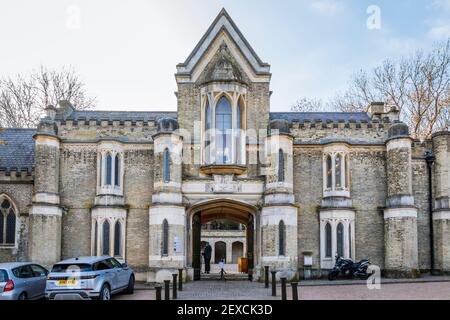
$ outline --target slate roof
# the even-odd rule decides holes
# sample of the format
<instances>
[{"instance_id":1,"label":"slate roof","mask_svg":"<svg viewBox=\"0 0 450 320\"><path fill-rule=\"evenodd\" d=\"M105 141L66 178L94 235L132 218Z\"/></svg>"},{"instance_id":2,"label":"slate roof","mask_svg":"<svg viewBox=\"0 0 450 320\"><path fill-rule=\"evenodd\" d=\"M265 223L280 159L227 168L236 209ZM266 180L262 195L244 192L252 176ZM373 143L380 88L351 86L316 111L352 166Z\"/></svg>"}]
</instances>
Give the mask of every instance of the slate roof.
<instances>
[{"instance_id":1,"label":"slate roof","mask_svg":"<svg viewBox=\"0 0 450 320\"><path fill-rule=\"evenodd\" d=\"M151 121L156 121L164 117L168 117L177 118L177 112L150 112L128 111L91 111L74 111L69 115L63 119L57 117L56 120L69 120L78 121L82 120L87 121L93 120L100 121L104 120L113 121L142 121L146 122Z\"/></svg>"},{"instance_id":2,"label":"slate roof","mask_svg":"<svg viewBox=\"0 0 450 320\"><path fill-rule=\"evenodd\" d=\"M31 172L34 166L34 154L35 142L32 136L36 133L36 129L10 128L6 128L0 131L0 169L8 171L15 169L19 171L25 169L29 172Z\"/></svg>"},{"instance_id":3,"label":"slate roof","mask_svg":"<svg viewBox=\"0 0 450 320\"><path fill-rule=\"evenodd\" d=\"M342 121L346 123L351 122L364 122L371 123L371 119L366 112L270 112L270 120L277 119L283 119L289 121L291 124L293 120L302 123L306 121L312 122L316 122L319 120L325 123L328 121L334 122L338 122Z\"/></svg>"}]
</instances>

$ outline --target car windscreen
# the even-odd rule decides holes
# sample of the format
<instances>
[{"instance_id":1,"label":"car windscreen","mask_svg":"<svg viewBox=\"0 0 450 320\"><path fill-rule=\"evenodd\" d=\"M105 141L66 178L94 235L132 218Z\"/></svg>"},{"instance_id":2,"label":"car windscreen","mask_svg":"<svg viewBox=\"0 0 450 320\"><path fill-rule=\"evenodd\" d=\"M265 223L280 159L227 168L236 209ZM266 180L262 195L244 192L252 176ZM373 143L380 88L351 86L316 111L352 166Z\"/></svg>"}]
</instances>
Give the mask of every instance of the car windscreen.
<instances>
[{"instance_id":1,"label":"car windscreen","mask_svg":"<svg viewBox=\"0 0 450 320\"><path fill-rule=\"evenodd\" d=\"M7 274L6 270L0 269L0 283L5 282L9 281L8 280L8 272Z\"/></svg>"},{"instance_id":2,"label":"car windscreen","mask_svg":"<svg viewBox=\"0 0 450 320\"><path fill-rule=\"evenodd\" d=\"M92 271L92 266L89 264L57 264L55 265L54 265L51 272L54 273L74 272L78 271L81 272L87 272Z\"/></svg>"}]
</instances>

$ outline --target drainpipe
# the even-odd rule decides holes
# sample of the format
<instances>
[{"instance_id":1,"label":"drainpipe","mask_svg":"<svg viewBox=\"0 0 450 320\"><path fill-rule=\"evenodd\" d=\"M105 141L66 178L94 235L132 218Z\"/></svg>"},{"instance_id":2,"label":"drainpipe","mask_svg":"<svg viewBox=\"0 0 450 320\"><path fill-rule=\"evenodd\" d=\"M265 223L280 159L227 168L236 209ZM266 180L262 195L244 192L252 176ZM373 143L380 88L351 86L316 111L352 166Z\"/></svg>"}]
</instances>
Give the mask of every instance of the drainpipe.
<instances>
[{"instance_id":1,"label":"drainpipe","mask_svg":"<svg viewBox=\"0 0 450 320\"><path fill-rule=\"evenodd\" d=\"M435 268L434 245L434 241L433 218L433 192L432 194L433 189L432 182L433 184L432 175L432 169L435 158L431 153L431 151L426 151L425 159L427 164L428 174L429 189L428 191L429 195L428 199L429 205L429 212L430 234L430 271L431 275L436 274Z\"/></svg>"}]
</instances>

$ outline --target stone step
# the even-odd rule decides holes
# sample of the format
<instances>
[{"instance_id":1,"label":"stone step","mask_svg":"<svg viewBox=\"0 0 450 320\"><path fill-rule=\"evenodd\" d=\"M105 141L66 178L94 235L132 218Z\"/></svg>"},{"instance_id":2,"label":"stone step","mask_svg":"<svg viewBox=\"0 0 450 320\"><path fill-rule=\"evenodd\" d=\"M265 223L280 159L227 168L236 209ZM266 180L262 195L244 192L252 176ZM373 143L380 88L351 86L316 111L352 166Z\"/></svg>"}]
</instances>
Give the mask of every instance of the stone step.
<instances>
[{"instance_id":1,"label":"stone step","mask_svg":"<svg viewBox=\"0 0 450 320\"><path fill-rule=\"evenodd\" d=\"M234 273L230 273L232 274L225 274L225 279L228 281L239 281L248 280L248 275L244 273L240 274ZM205 280L216 281L220 280L220 274L218 273L212 273L208 274L201 274L201 280Z\"/></svg>"}]
</instances>

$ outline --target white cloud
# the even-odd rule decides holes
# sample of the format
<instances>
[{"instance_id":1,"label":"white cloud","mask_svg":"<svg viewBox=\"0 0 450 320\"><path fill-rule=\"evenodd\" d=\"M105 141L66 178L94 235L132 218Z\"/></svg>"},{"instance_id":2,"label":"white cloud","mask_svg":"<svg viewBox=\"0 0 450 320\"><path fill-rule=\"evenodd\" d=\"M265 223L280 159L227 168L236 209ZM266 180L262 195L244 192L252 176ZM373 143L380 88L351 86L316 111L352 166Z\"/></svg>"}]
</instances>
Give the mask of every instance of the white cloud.
<instances>
[{"instance_id":1,"label":"white cloud","mask_svg":"<svg viewBox=\"0 0 450 320\"><path fill-rule=\"evenodd\" d=\"M449 11L450 11L450 0L434 0L432 4L432 6L437 8L442 9Z\"/></svg>"},{"instance_id":2,"label":"white cloud","mask_svg":"<svg viewBox=\"0 0 450 320\"><path fill-rule=\"evenodd\" d=\"M436 40L445 40L450 38L450 24L442 23L440 23L430 28L428 35L431 39Z\"/></svg>"},{"instance_id":3,"label":"white cloud","mask_svg":"<svg viewBox=\"0 0 450 320\"><path fill-rule=\"evenodd\" d=\"M340 4L335 0L313 0L310 5L310 6L313 10L319 14L324 15L333 15L337 13L340 9Z\"/></svg>"}]
</instances>

